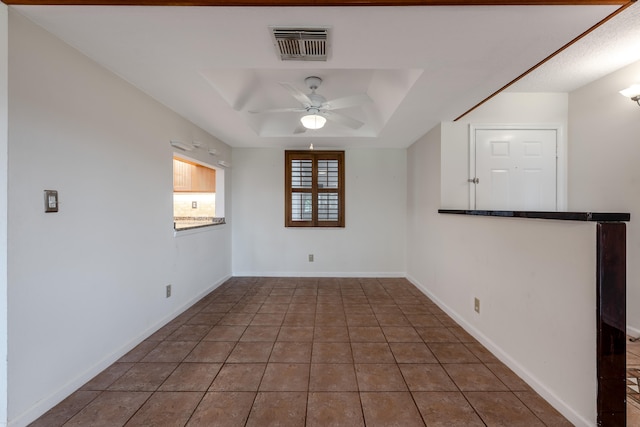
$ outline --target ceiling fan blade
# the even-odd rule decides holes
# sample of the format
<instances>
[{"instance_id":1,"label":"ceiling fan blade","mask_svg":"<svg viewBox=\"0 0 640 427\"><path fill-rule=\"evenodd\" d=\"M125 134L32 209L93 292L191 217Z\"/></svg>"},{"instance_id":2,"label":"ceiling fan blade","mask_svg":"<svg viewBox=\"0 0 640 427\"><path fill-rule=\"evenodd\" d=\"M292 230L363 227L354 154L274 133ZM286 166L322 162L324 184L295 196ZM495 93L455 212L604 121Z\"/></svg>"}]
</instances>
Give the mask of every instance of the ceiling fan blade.
<instances>
[{"instance_id":1,"label":"ceiling fan blade","mask_svg":"<svg viewBox=\"0 0 640 427\"><path fill-rule=\"evenodd\" d=\"M346 108L360 106L368 104L372 102L372 99L366 94L364 93L362 94L343 97L327 101L323 104L322 109L333 110Z\"/></svg>"},{"instance_id":2,"label":"ceiling fan blade","mask_svg":"<svg viewBox=\"0 0 640 427\"><path fill-rule=\"evenodd\" d=\"M343 114L332 111L321 111L321 115L334 122L336 122L352 129L359 129L364 123L360 121L347 116Z\"/></svg>"},{"instance_id":3,"label":"ceiling fan blade","mask_svg":"<svg viewBox=\"0 0 640 427\"><path fill-rule=\"evenodd\" d=\"M280 85L284 87L293 97L306 107L311 106L312 102L310 98L304 93L289 83L281 82Z\"/></svg>"},{"instance_id":4,"label":"ceiling fan blade","mask_svg":"<svg viewBox=\"0 0 640 427\"><path fill-rule=\"evenodd\" d=\"M296 134L298 134L305 133L307 129L304 126L300 125L295 128L293 133Z\"/></svg>"},{"instance_id":5,"label":"ceiling fan blade","mask_svg":"<svg viewBox=\"0 0 640 427\"><path fill-rule=\"evenodd\" d=\"M304 112L307 110L303 108L280 108L276 109L271 109L259 111L247 111L252 114L273 113L294 112Z\"/></svg>"}]
</instances>

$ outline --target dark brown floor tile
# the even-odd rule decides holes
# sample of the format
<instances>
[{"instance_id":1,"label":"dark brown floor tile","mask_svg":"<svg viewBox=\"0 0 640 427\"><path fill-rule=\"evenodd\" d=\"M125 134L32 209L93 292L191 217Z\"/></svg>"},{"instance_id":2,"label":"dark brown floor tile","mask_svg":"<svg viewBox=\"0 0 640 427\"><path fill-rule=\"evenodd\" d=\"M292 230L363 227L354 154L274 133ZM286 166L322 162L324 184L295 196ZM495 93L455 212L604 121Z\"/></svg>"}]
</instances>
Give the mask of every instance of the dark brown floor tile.
<instances>
[{"instance_id":1,"label":"dark brown floor tile","mask_svg":"<svg viewBox=\"0 0 640 427\"><path fill-rule=\"evenodd\" d=\"M195 315L188 320L186 324L191 325L199 324L202 325L208 325L212 327L216 325L222 318L225 315L222 313L206 313L202 312Z\"/></svg>"},{"instance_id":2,"label":"dark brown floor tile","mask_svg":"<svg viewBox=\"0 0 640 427\"><path fill-rule=\"evenodd\" d=\"M508 389L484 364L478 363L464 363L460 364L445 364L443 367L461 391L507 391Z\"/></svg>"},{"instance_id":3,"label":"dark brown floor tile","mask_svg":"<svg viewBox=\"0 0 640 427\"><path fill-rule=\"evenodd\" d=\"M127 427L142 426L146 426L180 427L185 425L203 397L204 393L198 392L155 392L149 399L129 421L126 425Z\"/></svg>"},{"instance_id":4,"label":"dark brown floor tile","mask_svg":"<svg viewBox=\"0 0 640 427\"><path fill-rule=\"evenodd\" d=\"M375 315L378 321L381 326L412 326L402 313L397 314L387 313L376 313Z\"/></svg>"},{"instance_id":5,"label":"dark brown floor tile","mask_svg":"<svg viewBox=\"0 0 640 427\"><path fill-rule=\"evenodd\" d=\"M430 315L431 313L428 307L423 304L398 304L400 309L411 322L409 315ZM438 322L439 326L441 324ZM418 325L413 325L416 326Z\"/></svg>"},{"instance_id":6,"label":"dark brown floor tile","mask_svg":"<svg viewBox=\"0 0 640 427\"><path fill-rule=\"evenodd\" d=\"M43 427L60 426L70 419L97 397L100 395L101 391L84 391L76 391L46 413L29 425L29 427Z\"/></svg>"},{"instance_id":7,"label":"dark brown floor tile","mask_svg":"<svg viewBox=\"0 0 640 427\"><path fill-rule=\"evenodd\" d=\"M484 427L485 425L478 416L475 411L460 392L413 392L413 397L424 420L429 427Z\"/></svg>"},{"instance_id":8,"label":"dark brown floor tile","mask_svg":"<svg viewBox=\"0 0 640 427\"><path fill-rule=\"evenodd\" d=\"M269 362L280 363L310 363L311 361L312 342L275 342L269 361Z\"/></svg>"},{"instance_id":9,"label":"dark brown floor tile","mask_svg":"<svg viewBox=\"0 0 640 427\"><path fill-rule=\"evenodd\" d=\"M512 392L465 392L464 395L485 423L492 426L524 427L545 426Z\"/></svg>"},{"instance_id":10,"label":"dark brown floor tile","mask_svg":"<svg viewBox=\"0 0 640 427\"><path fill-rule=\"evenodd\" d=\"M274 344L270 342L238 342L237 344L227 359L227 363L256 363L267 362Z\"/></svg>"},{"instance_id":11,"label":"dark brown floor tile","mask_svg":"<svg viewBox=\"0 0 640 427\"><path fill-rule=\"evenodd\" d=\"M181 362L191 351L198 343L195 341L164 341L160 343L141 360L141 362Z\"/></svg>"},{"instance_id":12,"label":"dark brown floor tile","mask_svg":"<svg viewBox=\"0 0 640 427\"><path fill-rule=\"evenodd\" d=\"M355 363L395 363L395 360L388 344L386 343L351 343L352 350Z\"/></svg>"},{"instance_id":13,"label":"dark brown floor tile","mask_svg":"<svg viewBox=\"0 0 640 427\"><path fill-rule=\"evenodd\" d=\"M389 427L393 426L412 427L420 427L425 425L414 403L410 393L406 392L380 393L369 393L365 392L360 394L364 416L367 427Z\"/></svg>"},{"instance_id":14,"label":"dark brown floor tile","mask_svg":"<svg viewBox=\"0 0 640 427\"><path fill-rule=\"evenodd\" d=\"M395 303L393 300L389 300L389 302L384 304L380 303L380 304L372 302L371 305L374 312L376 316L381 315L401 315L403 314L399 307Z\"/></svg>"},{"instance_id":15,"label":"dark brown floor tile","mask_svg":"<svg viewBox=\"0 0 640 427\"><path fill-rule=\"evenodd\" d=\"M314 304L314 306L317 302L317 298L316 295L296 295L294 292L294 296L291 299L290 305L291 304Z\"/></svg>"},{"instance_id":16,"label":"dark brown floor tile","mask_svg":"<svg viewBox=\"0 0 640 427\"><path fill-rule=\"evenodd\" d=\"M348 313L346 316L347 325L350 327L380 327L377 318L372 314L354 314Z\"/></svg>"},{"instance_id":17,"label":"dark brown floor tile","mask_svg":"<svg viewBox=\"0 0 640 427\"><path fill-rule=\"evenodd\" d=\"M246 328L246 326L230 325L217 325L211 329L207 335L202 339L205 341L236 341L240 339Z\"/></svg>"},{"instance_id":18,"label":"dark brown floor tile","mask_svg":"<svg viewBox=\"0 0 640 427\"><path fill-rule=\"evenodd\" d=\"M262 304L254 303L247 302L246 300L242 300L238 305L233 308L231 312L238 313L252 313L254 314L258 312L262 306Z\"/></svg>"},{"instance_id":19,"label":"dark brown floor tile","mask_svg":"<svg viewBox=\"0 0 640 427\"><path fill-rule=\"evenodd\" d=\"M316 311L320 314L329 313L344 314L344 309L341 297L336 296L329 300L326 296L318 296L318 302L316 306Z\"/></svg>"},{"instance_id":20,"label":"dark brown floor tile","mask_svg":"<svg viewBox=\"0 0 640 427\"><path fill-rule=\"evenodd\" d=\"M459 343L460 341L456 338L454 334L450 332L447 328L443 327L416 327L416 330L421 337L425 343Z\"/></svg>"},{"instance_id":21,"label":"dark brown floor tile","mask_svg":"<svg viewBox=\"0 0 640 427\"><path fill-rule=\"evenodd\" d=\"M107 391L101 393L98 397L68 421L64 427L84 427L89 426L96 427L117 426L124 425L127 421L145 402L151 394L150 392L113 392Z\"/></svg>"},{"instance_id":22,"label":"dark brown floor tile","mask_svg":"<svg viewBox=\"0 0 640 427\"><path fill-rule=\"evenodd\" d=\"M569 427L573 425L538 394L532 391L517 391L513 393L534 413L534 414L548 426L561 427ZM632 423L631 423L627 419L627 426L637 425Z\"/></svg>"},{"instance_id":23,"label":"dark brown floor tile","mask_svg":"<svg viewBox=\"0 0 640 427\"><path fill-rule=\"evenodd\" d=\"M316 326L314 333L314 342L349 342L349 338L348 329L344 326Z\"/></svg>"},{"instance_id":24,"label":"dark brown floor tile","mask_svg":"<svg viewBox=\"0 0 640 427\"><path fill-rule=\"evenodd\" d=\"M481 344L477 342L473 343L465 343L465 345L481 362L486 363L502 363L494 355Z\"/></svg>"},{"instance_id":25,"label":"dark brown floor tile","mask_svg":"<svg viewBox=\"0 0 640 427\"><path fill-rule=\"evenodd\" d=\"M222 365L221 363L181 363L160 387L157 391L207 391L213 380L219 371Z\"/></svg>"},{"instance_id":26,"label":"dark brown floor tile","mask_svg":"<svg viewBox=\"0 0 640 427\"><path fill-rule=\"evenodd\" d=\"M440 363L480 363L479 359L472 354L462 343L428 343L428 346Z\"/></svg>"},{"instance_id":27,"label":"dark brown floor tile","mask_svg":"<svg viewBox=\"0 0 640 427\"><path fill-rule=\"evenodd\" d=\"M224 316L218 323L218 325L237 326L245 326L249 325L257 314L249 313L229 313Z\"/></svg>"},{"instance_id":28,"label":"dark brown floor tile","mask_svg":"<svg viewBox=\"0 0 640 427\"><path fill-rule=\"evenodd\" d=\"M407 391L407 387L398 366L394 364L356 364L355 367L359 390L362 391Z\"/></svg>"},{"instance_id":29,"label":"dark brown floor tile","mask_svg":"<svg viewBox=\"0 0 640 427\"><path fill-rule=\"evenodd\" d=\"M283 326L290 326L313 327L315 324L315 314L311 313L287 313L283 322Z\"/></svg>"},{"instance_id":30,"label":"dark brown floor tile","mask_svg":"<svg viewBox=\"0 0 640 427\"><path fill-rule=\"evenodd\" d=\"M136 364L110 386L108 390L117 391L155 391L177 367L178 363L143 363L141 362Z\"/></svg>"},{"instance_id":31,"label":"dark brown floor tile","mask_svg":"<svg viewBox=\"0 0 640 427\"><path fill-rule=\"evenodd\" d=\"M210 388L210 391L257 391L266 367L266 363L257 364L247 363L242 363L238 364L225 364L217 375Z\"/></svg>"},{"instance_id":32,"label":"dark brown floor tile","mask_svg":"<svg viewBox=\"0 0 640 427\"><path fill-rule=\"evenodd\" d=\"M446 327L457 327L458 325L451 317L446 314L437 314L433 313L441 323Z\"/></svg>"},{"instance_id":33,"label":"dark brown floor tile","mask_svg":"<svg viewBox=\"0 0 640 427\"><path fill-rule=\"evenodd\" d=\"M438 363L437 359L424 343L388 343L391 349L397 363Z\"/></svg>"},{"instance_id":34,"label":"dark brown floor tile","mask_svg":"<svg viewBox=\"0 0 640 427\"><path fill-rule=\"evenodd\" d=\"M158 345L158 341L145 340L130 351L118 360L119 363L137 362L139 361Z\"/></svg>"},{"instance_id":35,"label":"dark brown floor tile","mask_svg":"<svg viewBox=\"0 0 640 427\"><path fill-rule=\"evenodd\" d=\"M404 314L412 326L417 327L443 327L442 323L433 315L429 314Z\"/></svg>"},{"instance_id":36,"label":"dark brown floor tile","mask_svg":"<svg viewBox=\"0 0 640 427\"><path fill-rule=\"evenodd\" d=\"M288 313L315 313L316 311L316 304L314 303L293 303L289 305L288 309Z\"/></svg>"},{"instance_id":37,"label":"dark brown floor tile","mask_svg":"<svg viewBox=\"0 0 640 427\"><path fill-rule=\"evenodd\" d=\"M208 333L212 326L206 325L182 325L165 340L170 341L199 341Z\"/></svg>"},{"instance_id":38,"label":"dark brown floor tile","mask_svg":"<svg viewBox=\"0 0 640 427\"><path fill-rule=\"evenodd\" d=\"M373 315L373 311L371 308L370 304L366 303L351 304L345 303L344 306L345 312L347 317L355 315L363 315L361 314L369 315Z\"/></svg>"},{"instance_id":39,"label":"dark brown floor tile","mask_svg":"<svg viewBox=\"0 0 640 427\"><path fill-rule=\"evenodd\" d=\"M279 332L280 326L255 326L251 325L247 327L244 333L240 339L241 342L258 342L263 341L270 342L274 342Z\"/></svg>"},{"instance_id":40,"label":"dark brown floor tile","mask_svg":"<svg viewBox=\"0 0 640 427\"><path fill-rule=\"evenodd\" d=\"M288 287L276 287L271 291L270 296L283 296L281 295L287 296L291 296L294 294L295 288L295 284L294 286Z\"/></svg>"},{"instance_id":41,"label":"dark brown floor tile","mask_svg":"<svg viewBox=\"0 0 640 427\"><path fill-rule=\"evenodd\" d=\"M198 344L184 360L186 362L217 363L224 362L236 344L234 342L216 341L203 341Z\"/></svg>"},{"instance_id":42,"label":"dark brown floor tile","mask_svg":"<svg viewBox=\"0 0 640 427\"><path fill-rule=\"evenodd\" d=\"M292 296L290 295L270 295L264 300L264 304L288 304L291 302Z\"/></svg>"},{"instance_id":43,"label":"dark brown floor tile","mask_svg":"<svg viewBox=\"0 0 640 427\"><path fill-rule=\"evenodd\" d=\"M307 392L259 392L256 397L247 422L245 427L260 427L269 426L292 427L304 427L305 423L307 396Z\"/></svg>"},{"instance_id":44,"label":"dark brown floor tile","mask_svg":"<svg viewBox=\"0 0 640 427\"><path fill-rule=\"evenodd\" d=\"M258 326L280 326L283 322L285 313L257 313L251 322L251 325Z\"/></svg>"},{"instance_id":45,"label":"dark brown floor tile","mask_svg":"<svg viewBox=\"0 0 640 427\"><path fill-rule=\"evenodd\" d=\"M268 363L262 381L259 388L260 391L308 391L310 364L290 363Z\"/></svg>"},{"instance_id":46,"label":"dark brown floor tile","mask_svg":"<svg viewBox=\"0 0 640 427\"><path fill-rule=\"evenodd\" d=\"M511 391L531 391L531 387L519 377L505 365L500 362L496 363L486 363L487 368L491 370Z\"/></svg>"},{"instance_id":47,"label":"dark brown floor tile","mask_svg":"<svg viewBox=\"0 0 640 427\"><path fill-rule=\"evenodd\" d=\"M205 306L202 310L202 312L221 313L225 313L232 309L232 308L234 304L232 303L227 303L213 302Z\"/></svg>"},{"instance_id":48,"label":"dark brown floor tile","mask_svg":"<svg viewBox=\"0 0 640 427\"><path fill-rule=\"evenodd\" d=\"M175 324L170 322L170 323L164 326L157 331L149 337L148 336L147 341L162 341L174 332L181 324Z\"/></svg>"},{"instance_id":49,"label":"dark brown floor tile","mask_svg":"<svg viewBox=\"0 0 640 427\"><path fill-rule=\"evenodd\" d=\"M394 342L406 342L423 343L422 339L413 327L409 327L383 326L382 328L386 338L389 343Z\"/></svg>"},{"instance_id":50,"label":"dark brown floor tile","mask_svg":"<svg viewBox=\"0 0 640 427\"><path fill-rule=\"evenodd\" d=\"M315 326L340 327L345 327L347 326L345 314L341 313L316 313L315 322Z\"/></svg>"},{"instance_id":51,"label":"dark brown floor tile","mask_svg":"<svg viewBox=\"0 0 640 427\"><path fill-rule=\"evenodd\" d=\"M204 397L196 409L186 427L243 427L247 419L255 398L256 392L207 392Z\"/></svg>"},{"instance_id":52,"label":"dark brown floor tile","mask_svg":"<svg viewBox=\"0 0 640 427\"><path fill-rule=\"evenodd\" d=\"M351 347L351 344L347 342L314 342L312 349L312 363L353 363L353 359Z\"/></svg>"},{"instance_id":53,"label":"dark brown floor tile","mask_svg":"<svg viewBox=\"0 0 640 427\"><path fill-rule=\"evenodd\" d=\"M135 365L134 363L114 363L80 388L80 390L105 390L119 378L126 373L129 369Z\"/></svg>"},{"instance_id":54,"label":"dark brown floor tile","mask_svg":"<svg viewBox=\"0 0 640 427\"><path fill-rule=\"evenodd\" d=\"M337 364L311 364L309 391L321 391L325 392L332 391L358 391L358 387L356 379L354 365L343 363Z\"/></svg>"},{"instance_id":55,"label":"dark brown floor tile","mask_svg":"<svg viewBox=\"0 0 640 427\"><path fill-rule=\"evenodd\" d=\"M458 391L458 389L445 370L438 364L401 364L399 367L410 391Z\"/></svg>"},{"instance_id":56,"label":"dark brown floor tile","mask_svg":"<svg viewBox=\"0 0 640 427\"><path fill-rule=\"evenodd\" d=\"M289 308L289 304L263 304L260 308L257 313L285 313L287 312Z\"/></svg>"},{"instance_id":57,"label":"dark brown floor tile","mask_svg":"<svg viewBox=\"0 0 640 427\"><path fill-rule=\"evenodd\" d=\"M331 393L313 392L309 393L307 413L306 427L356 427L360 426L364 427L364 423L359 395L358 393L352 392Z\"/></svg>"},{"instance_id":58,"label":"dark brown floor tile","mask_svg":"<svg viewBox=\"0 0 640 427\"><path fill-rule=\"evenodd\" d=\"M386 342L385 336L379 326L358 326L354 327L348 327L351 342Z\"/></svg>"},{"instance_id":59,"label":"dark brown floor tile","mask_svg":"<svg viewBox=\"0 0 640 427\"><path fill-rule=\"evenodd\" d=\"M303 342L310 342L313 340L314 328L311 326L282 326L276 341Z\"/></svg>"},{"instance_id":60,"label":"dark brown floor tile","mask_svg":"<svg viewBox=\"0 0 640 427\"><path fill-rule=\"evenodd\" d=\"M467 332L461 327L457 325L453 327L449 327L449 329L461 342L468 343L477 343L477 340L474 338Z\"/></svg>"}]
</instances>

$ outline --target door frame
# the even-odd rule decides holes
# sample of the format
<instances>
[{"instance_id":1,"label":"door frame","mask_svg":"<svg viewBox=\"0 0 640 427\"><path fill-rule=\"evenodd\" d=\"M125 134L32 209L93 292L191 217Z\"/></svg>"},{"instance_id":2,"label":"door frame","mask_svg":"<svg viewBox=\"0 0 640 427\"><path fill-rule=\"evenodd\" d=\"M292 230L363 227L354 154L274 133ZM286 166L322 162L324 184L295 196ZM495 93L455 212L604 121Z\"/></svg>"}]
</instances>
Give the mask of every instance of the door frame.
<instances>
[{"instance_id":1,"label":"door frame","mask_svg":"<svg viewBox=\"0 0 640 427\"><path fill-rule=\"evenodd\" d=\"M469 209L476 210L476 184L470 181L476 177L476 130L556 130L556 203L557 211L567 211L567 141L565 125L558 123L498 123L496 124L469 124L469 163L468 167Z\"/></svg>"}]
</instances>

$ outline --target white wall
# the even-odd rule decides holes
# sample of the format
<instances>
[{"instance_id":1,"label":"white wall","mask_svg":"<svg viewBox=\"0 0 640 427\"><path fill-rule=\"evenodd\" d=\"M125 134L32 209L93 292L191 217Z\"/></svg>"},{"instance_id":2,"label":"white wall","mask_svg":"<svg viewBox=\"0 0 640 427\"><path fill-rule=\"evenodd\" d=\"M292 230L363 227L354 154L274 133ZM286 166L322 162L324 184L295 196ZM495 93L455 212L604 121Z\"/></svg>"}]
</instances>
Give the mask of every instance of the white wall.
<instances>
[{"instance_id":1,"label":"white wall","mask_svg":"<svg viewBox=\"0 0 640 427\"><path fill-rule=\"evenodd\" d=\"M469 176L469 124L534 124L559 125L566 130L568 113L568 95L564 93L507 93L500 94L456 122L442 124L442 153L441 209L469 209L469 184L467 180ZM560 138L565 138L566 132Z\"/></svg>"},{"instance_id":2,"label":"white wall","mask_svg":"<svg viewBox=\"0 0 640 427\"><path fill-rule=\"evenodd\" d=\"M172 203L172 150L168 140L199 140L218 149L223 159L230 161L231 149L212 137L10 10L9 15L9 189L8 228L9 418L11 426L25 425L66 396L230 274L231 227L227 225L174 237ZM60 191L60 212L44 214L42 193L46 188ZM173 297L165 299L165 284L173 284ZM207 153L191 152L191 156L210 161Z\"/></svg>"},{"instance_id":3,"label":"white wall","mask_svg":"<svg viewBox=\"0 0 640 427\"><path fill-rule=\"evenodd\" d=\"M640 199L639 195L640 181L640 106L617 92L635 83L640 83L640 62L637 62L571 93L569 97L569 209L574 210L585 210L619 212L631 212L631 220L627 225L627 322L629 333L640 336L640 265L637 261L640 257L640 224L637 219L640 214Z\"/></svg>"},{"instance_id":4,"label":"white wall","mask_svg":"<svg viewBox=\"0 0 640 427\"><path fill-rule=\"evenodd\" d=\"M233 275L334 276L403 276L405 271L406 165L406 150L356 149L345 151L346 228L325 229L284 228L284 151L277 149L233 149L233 182ZM308 262L308 254L314 254L315 262Z\"/></svg>"},{"instance_id":5,"label":"white wall","mask_svg":"<svg viewBox=\"0 0 640 427\"><path fill-rule=\"evenodd\" d=\"M8 164L7 160L8 140L8 21L8 7L4 4L0 4L0 426L5 426L7 418L7 299L7 182Z\"/></svg>"},{"instance_id":6,"label":"white wall","mask_svg":"<svg viewBox=\"0 0 640 427\"><path fill-rule=\"evenodd\" d=\"M588 223L462 216L438 214L440 199L440 129L436 128L408 149L407 277L427 294L577 426L595 425L596 412L595 309L595 224ZM474 296L480 299L481 314L474 313Z\"/></svg>"}]
</instances>

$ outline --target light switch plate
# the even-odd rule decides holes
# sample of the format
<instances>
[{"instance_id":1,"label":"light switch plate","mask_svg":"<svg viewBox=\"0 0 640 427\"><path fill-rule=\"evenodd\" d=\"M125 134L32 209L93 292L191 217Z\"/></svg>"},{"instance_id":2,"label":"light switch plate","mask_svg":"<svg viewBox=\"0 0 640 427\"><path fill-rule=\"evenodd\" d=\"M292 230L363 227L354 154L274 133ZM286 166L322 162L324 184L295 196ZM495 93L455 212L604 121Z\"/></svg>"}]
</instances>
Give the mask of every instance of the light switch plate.
<instances>
[{"instance_id":1,"label":"light switch plate","mask_svg":"<svg viewBox=\"0 0 640 427\"><path fill-rule=\"evenodd\" d=\"M58 212L58 207L59 203L58 198L58 192L55 190L44 190L44 194L45 212Z\"/></svg>"}]
</instances>

